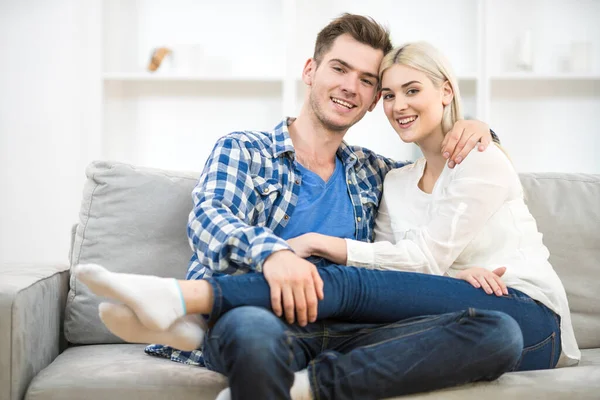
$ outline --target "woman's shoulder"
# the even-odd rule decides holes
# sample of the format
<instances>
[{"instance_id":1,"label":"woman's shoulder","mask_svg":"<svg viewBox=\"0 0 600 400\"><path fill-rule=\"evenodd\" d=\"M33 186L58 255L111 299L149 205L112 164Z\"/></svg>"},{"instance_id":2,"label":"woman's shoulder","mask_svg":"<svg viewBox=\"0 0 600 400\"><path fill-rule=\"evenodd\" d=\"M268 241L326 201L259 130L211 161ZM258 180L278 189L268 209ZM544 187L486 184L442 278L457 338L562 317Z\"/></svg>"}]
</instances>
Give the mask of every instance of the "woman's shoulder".
<instances>
[{"instance_id":1,"label":"woman's shoulder","mask_svg":"<svg viewBox=\"0 0 600 400\"><path fill-rule=\"evenodd\" d=\"M453 173L456 177L470 177L483 179L488 178L498 179L502 177L509 178L518 176L513 165L508 156L501 148L491 143L484 151L480 151L475 147L463 161L454 168Z\"/></svg>"},{"instance_id":2,"label":"woman's shoulder","mask_svg":"<svg viewBox=\"0 0 600 400\"><path fill-rule=\"evenodd\" d=\"M404 177L408 176L412 174L418 174L421 169L422 171L422 165L426 159L420 158L413 163L408 164L402 167L393 169L388 173L386 177Z\"/></svg>"}]
</instances>

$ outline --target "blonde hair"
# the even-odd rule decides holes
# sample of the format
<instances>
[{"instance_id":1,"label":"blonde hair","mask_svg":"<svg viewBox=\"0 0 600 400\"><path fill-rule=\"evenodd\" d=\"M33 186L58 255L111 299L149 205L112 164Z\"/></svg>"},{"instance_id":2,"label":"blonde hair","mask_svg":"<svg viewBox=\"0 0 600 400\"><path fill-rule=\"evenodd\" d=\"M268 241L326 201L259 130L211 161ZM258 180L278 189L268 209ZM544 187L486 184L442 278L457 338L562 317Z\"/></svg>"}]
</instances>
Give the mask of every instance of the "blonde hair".
<instances>
[{"instance_id":1,"label":"blonde hair","mask_svg":"<svg viewBox=\"0 0 600 400\"><path fill-rule=\"evenodd\" d=\"M447 80L453 92L453 98L450 104L444 107L442 122L442 129L445 134L450 131L456 121L463 119L462 107L458 83L456 78L447 59L433 46L426 42L416 42L405 44L392 50L386 54L380 66L379 75L381 81L384 72L395 64L404 65L413 68L426 74L437 88L441 88Z\"/></svg>"}]
</instances>

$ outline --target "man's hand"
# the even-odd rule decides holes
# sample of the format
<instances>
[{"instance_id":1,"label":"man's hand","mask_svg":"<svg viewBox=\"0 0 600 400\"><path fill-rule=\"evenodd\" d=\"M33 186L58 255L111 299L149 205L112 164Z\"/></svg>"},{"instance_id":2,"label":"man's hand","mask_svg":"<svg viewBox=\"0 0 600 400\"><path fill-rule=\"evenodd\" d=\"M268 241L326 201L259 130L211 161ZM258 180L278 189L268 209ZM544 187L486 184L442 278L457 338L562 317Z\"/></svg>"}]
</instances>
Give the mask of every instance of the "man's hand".
<instances>
[{"instance_id":1,"label":"man's hand","mask_svg":"<svg viewBox=\"0 0 600 400\"><path fill-rule=\"evenodd\" d=\"M506 267L501 267L494 270L495 271L490 271L484 268L478 267L473 267L459 272L456 276L458 278L466 281L476 288L483 288L486 293L489 294L495 293L498 297L508 293L507 288L501 278L506 271Z\"/></svg>"},{"instance_id":2,"label":"man's hand","mask_svg":"<svg viewBox=\"0 0 600 400\"><path fill-rule=\"evenodd\" d=\"M442 146L442 153L445 158L450 160L448 163L448 167L453 169L456 164L460 164L467 156L472 149L479 143L478 151L484 151L492 141L492 138L489 127L486 123L475 120L458 120L450 131L445 136Z\"/></svg>"},{"instance_id":3,"label":"man's hand","mask_svg":"<svg viewBox=\"0 0 600 400\"><path fill-rule=\"evenodd\" d=\"M270 287L272 308L274 313L280 318L283 312L288 323L293 324L296 318L299 326L304 326L309 322L316 322L318 300L324 299L323 288L323 282L314 265L290 251L285 250L273 253L266 259L263 265L263 273Z\"/></svg>"}]
</instances>

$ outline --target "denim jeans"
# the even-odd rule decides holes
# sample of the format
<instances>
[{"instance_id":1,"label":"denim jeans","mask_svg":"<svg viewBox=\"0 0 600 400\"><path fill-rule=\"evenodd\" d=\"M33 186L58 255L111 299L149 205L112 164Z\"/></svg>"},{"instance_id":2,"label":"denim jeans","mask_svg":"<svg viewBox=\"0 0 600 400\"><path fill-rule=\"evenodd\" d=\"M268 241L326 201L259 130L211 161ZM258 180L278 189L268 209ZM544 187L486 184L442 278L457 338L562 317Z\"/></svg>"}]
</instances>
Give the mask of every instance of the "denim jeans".
<instances>
[{"instance_id":1,"label":"denim jeans","mask_svg":"<svg viewBox=\"0 0 600 400\"><path fill-rule=\"evenodd\" d=\"M318 268L324 283L325 299L319 302L319 321L303 328L285 323L270 312L270 289L262 273L208 279L214 288L215 302L210 318L214 325L206 337L204 349L207 367L228 375L234 398L288 398L294 371L308 367L313 395L318 399L381 398L441 388L479 380L494 379L506 371L551 368L556 364L560 351L560 334L557 317L550 310L518 291L509 288L509 295L500 297L489 295L461 280L429 275L389 271L377 271L341 266Z\"/></svg>"}]
</instances>

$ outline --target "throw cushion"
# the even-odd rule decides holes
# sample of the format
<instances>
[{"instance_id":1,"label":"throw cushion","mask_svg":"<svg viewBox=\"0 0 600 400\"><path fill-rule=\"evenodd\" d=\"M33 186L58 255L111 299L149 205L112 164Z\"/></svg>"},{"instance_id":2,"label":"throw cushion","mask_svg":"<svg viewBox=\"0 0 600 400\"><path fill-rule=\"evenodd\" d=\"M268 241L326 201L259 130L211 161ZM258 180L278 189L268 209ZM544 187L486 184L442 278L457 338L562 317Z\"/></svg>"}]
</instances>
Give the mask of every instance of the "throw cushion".
<instances>
[{"instance_id":1,"label":"throw cushion","mask_svg":"<svg viewBox=\"0 0 600 400\"><path fill-rule=\"evenodd\" d=\"M91 164L86 170L87 180L84 189L80 215L71 252L71 266L81 263L97 263L112 271L180 278L184 278L191 253L186 234L187 219L192 207L191 193L199 176L198 172L177 172L137 167L120 163L99 161ZM104 326L98 317L98 304L102 299L91 293L87 287L71 276L65 320L65 334L68 341L77 344L122 343L122 340L111 334Z\"/></svg>"}]
</instances>

